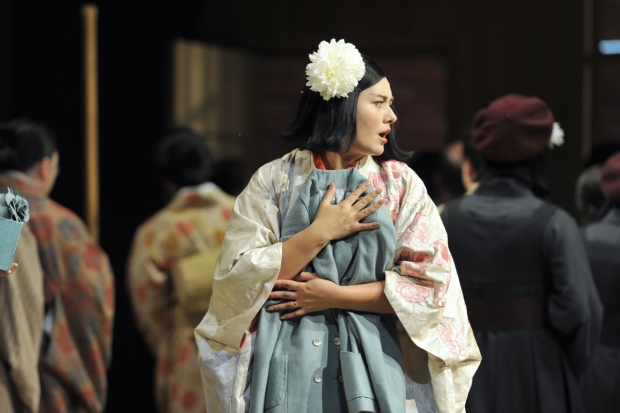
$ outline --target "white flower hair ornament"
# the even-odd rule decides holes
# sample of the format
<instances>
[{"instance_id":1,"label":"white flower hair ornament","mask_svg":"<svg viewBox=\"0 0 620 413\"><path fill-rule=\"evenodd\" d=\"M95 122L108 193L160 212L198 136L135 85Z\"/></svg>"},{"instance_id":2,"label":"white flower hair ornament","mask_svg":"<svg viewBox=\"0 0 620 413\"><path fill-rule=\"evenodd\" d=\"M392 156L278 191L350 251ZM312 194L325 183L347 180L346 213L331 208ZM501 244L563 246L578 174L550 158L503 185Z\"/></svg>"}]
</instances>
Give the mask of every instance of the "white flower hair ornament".
<instances>
[{"instance_id":1,"label":"white flower hair ornament","mask_svg":"<svg viewBox=\"0 0 620 413\"><path fill-rule=\"evenodd\" d=\"M355 46L345 42L343 38L337 42L333 38L330 43L323 41L319 44L319 50L308 56L311 61L306 67L307 82L306 86L309 86L311 91L319 92L322 97L327 101L334 97L347 97L348 94L353 91L365 74L365 66L361 54Z\"/></svg>"},{"instance_id":2,"label":"white flower hair ornament","mask_svg":"<svg viewBox=\"0 0 620 413\"><path fill-rule=\"evenodd\" d=\"M560 126L558 122L554 122L553 124L553 128L549 143L549 147L552 149L555 146L562 146L564 143L564 137L565 135L563 130Z\"/></svg>"}]
</instances>

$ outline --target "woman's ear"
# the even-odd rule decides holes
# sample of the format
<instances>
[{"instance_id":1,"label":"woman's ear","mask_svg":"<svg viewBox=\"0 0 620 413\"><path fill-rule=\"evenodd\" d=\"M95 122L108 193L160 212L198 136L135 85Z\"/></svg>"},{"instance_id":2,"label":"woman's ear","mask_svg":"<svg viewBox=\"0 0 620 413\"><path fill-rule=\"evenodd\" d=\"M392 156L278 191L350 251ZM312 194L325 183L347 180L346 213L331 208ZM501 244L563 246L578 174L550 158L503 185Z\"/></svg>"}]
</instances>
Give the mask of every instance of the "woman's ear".
<instances>
[{"instance_id":1,"label":"woman's ear","mask_svg":"<svg viewBox=\"0 0 620 413\"><path fill-rule=\"evenodd\" d=\"M38 178L43 186L44 191L48 194L50 193L56 181L58 174L58 163L59 161L57 152L51 155L53 156L44 157L36 167L36 178Z\"/></svg>"},{"instance_id":2,"label":"woman's ear","mask_svg":"<svg viewBox=\"0 0 620 413\"><path fill-rule=\"evenodd\" d=\"M45 182L49 179L52 173L52 161L51 157L44 157L39 163L36 167L37 171L37 174L40 179Z\"/></svg>"}]
</instances>

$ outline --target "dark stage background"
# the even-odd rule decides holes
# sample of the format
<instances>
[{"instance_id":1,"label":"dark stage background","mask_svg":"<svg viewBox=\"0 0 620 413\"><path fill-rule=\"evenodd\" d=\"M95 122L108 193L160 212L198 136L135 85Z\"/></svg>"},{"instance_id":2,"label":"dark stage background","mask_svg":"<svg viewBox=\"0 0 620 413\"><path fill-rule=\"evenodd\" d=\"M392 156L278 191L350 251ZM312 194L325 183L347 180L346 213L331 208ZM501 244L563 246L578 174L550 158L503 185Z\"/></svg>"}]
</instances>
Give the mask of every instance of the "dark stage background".
<instances>
[{"instance_id":1,"label":"dark stage background","mask_svg":"<svg viewBox=\"0 0 620 413\"><path fill-rule=\"evenodd\" d=\"M162 205L158 183L150 180L150 154L163 131L171 125L171 43L181 37L244 50L262 57L291 57L303 59L323 40L346 38L367 55L396 59L420 55L441 57L447 64L440 69L447 75L445 109L447 124L443 133L446 142L463 137L476 110L503 94L513 92L538 95L548 102L566 133L566 146L553 152L550 179L552 201L573 212L573 184L592 143L604 138L620 139L619 108L618 61L590 52L600 37L606 14L602 6L595 8L593 37L584 39L584 0L524 0L346 1L173 1L99 1L99 53L101 193L101 244L111 258L117 281L115 333L107 412L154 412L152 384L152 359L134 325L125 288L125 261L135 228ZM0 122L19 116L33 117L50 125L58 134L61 157L61 174L51 197L82 215L83 211L83 144L81 28L80 0L63 2L2 0L0 4ZM274 144L274 134L257 136L256 144L268 148L261 163L281 155L282 147ZM619 1L606 1L607 5L617 11ZM282 128L291 120L282 118ZM587 80L591 69L594 81ZM401 120L408 115L400 110ZM587 102L591 90L593 102Z\"/></svg>"}]
</instances>

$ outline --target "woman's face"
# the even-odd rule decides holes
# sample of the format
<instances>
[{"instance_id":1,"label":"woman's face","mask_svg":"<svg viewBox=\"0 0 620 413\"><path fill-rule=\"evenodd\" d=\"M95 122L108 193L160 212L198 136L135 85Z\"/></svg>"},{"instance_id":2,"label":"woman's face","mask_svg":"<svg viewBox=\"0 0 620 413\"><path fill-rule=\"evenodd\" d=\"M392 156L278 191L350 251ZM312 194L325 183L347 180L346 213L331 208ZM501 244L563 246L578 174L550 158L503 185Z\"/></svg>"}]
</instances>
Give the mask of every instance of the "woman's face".
<instances>
[{"instance_id":1,"label":"woman's face","mask_svg":"<svg viewBox=\"0 0 620 413\"><path fill-rule=\"evenodd\" d=\"M350 150L347 151L347 155L358 155L362 156L369 155L376 156L381 155L384 151L384 146L387 142L387 136L391 130L391 126L397 119L397 118L391 107L394 99L387 78L384 78L373 86L361 92L359 96L357 106L356 139Z\"/></svg>"}]
</instances>

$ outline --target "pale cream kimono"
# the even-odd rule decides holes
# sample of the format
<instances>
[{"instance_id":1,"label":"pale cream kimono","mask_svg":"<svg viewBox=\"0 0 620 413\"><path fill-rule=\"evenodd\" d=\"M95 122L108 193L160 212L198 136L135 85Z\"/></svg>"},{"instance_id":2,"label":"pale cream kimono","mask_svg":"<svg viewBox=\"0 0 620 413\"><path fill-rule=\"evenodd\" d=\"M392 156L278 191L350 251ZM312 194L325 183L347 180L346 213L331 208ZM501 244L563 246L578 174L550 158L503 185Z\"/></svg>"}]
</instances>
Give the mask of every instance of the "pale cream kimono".
<instances>
[{"instance_id":1,"label":"pale cream kimono","mask_svg":"<svg viewBox=\"0 0 620 413\"><path fill-rule=\"evenodd\" d=\"M428 353L428 365L432 387L417 386L412 392L408 382L408 397L407 412L417 412L415 405L429 403L422 398L434 397L438 412L462 412L473 377L481 358L468 319L460 284L447 245L447 237L440 217L421 180L408 166L396 161L387 161L379 165L368 155L359 162L356 169L376 187L383 189L387 207L394 221L398 239L393 271L386 271L385 294L413 343ZM282 251L279 229L290 207L297 198L299 188L315 167L312 152L296 150L260 168L236 202L214 275L213 293L209 310L194 332L199 349L201 372L208 413L243 413L247 402L244 398L252 352L252 338L248 330L253 319L266 301L280 270Z\"/></svg>"}]
</instances>

